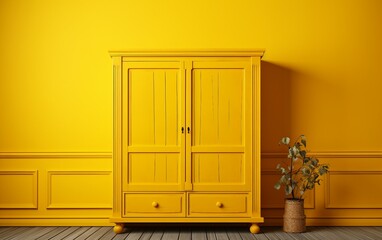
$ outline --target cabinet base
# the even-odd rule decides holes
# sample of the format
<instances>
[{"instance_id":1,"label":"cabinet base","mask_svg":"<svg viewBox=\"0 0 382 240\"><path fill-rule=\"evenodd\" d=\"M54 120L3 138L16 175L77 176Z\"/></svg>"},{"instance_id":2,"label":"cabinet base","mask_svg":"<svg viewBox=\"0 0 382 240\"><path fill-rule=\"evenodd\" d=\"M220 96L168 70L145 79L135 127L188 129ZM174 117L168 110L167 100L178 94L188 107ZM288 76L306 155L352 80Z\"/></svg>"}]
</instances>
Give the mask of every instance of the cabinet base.
<instances>
[{"instance_id":1,"label":"cabinet base","mask_svg":"<svg viewBox=\"0 0 382 240\"><path fill-rule=\"evenodd\" d=\"M124 233L125 229L125 223L116 223L116 224L113 229L113 231L117 234ZM252 223L252 224L249 229L252 234L256 234L260 232L260 228L257 223Z\"/></svg>"}]
</instances>

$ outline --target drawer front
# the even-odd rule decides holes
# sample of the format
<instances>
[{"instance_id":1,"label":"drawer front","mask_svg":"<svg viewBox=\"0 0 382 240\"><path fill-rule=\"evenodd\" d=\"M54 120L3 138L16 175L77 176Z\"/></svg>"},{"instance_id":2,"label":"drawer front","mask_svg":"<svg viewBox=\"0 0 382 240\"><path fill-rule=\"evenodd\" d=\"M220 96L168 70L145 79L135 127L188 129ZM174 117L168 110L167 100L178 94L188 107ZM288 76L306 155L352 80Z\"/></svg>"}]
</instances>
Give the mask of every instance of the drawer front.
<instances>
[{"instance_id":1,"label":"drawer front","mask_svg":"<svg viewBox=\"0 0 382 240\"><path fill-rule=\"evenodd\" d=\"M245 217L249 216L250 207L249 194L215 194L213 193L209 194L205 194L189 194L189 204L188 215L192 217L214 216L217 217Z\"/></svg>"},{"instance_id":2,"label":"drawer front","mask_svg":"<svg viewBox=\"0 0 382 240\"><path fill-rule=\"evenodd\" d=\"M185 217L185 194L167 194L163 193L157 194L126 193L124 195L124 217L143 217L141 216L149 217L163 217L167 216L176 217Z\"/></svg>"}]
</instances>

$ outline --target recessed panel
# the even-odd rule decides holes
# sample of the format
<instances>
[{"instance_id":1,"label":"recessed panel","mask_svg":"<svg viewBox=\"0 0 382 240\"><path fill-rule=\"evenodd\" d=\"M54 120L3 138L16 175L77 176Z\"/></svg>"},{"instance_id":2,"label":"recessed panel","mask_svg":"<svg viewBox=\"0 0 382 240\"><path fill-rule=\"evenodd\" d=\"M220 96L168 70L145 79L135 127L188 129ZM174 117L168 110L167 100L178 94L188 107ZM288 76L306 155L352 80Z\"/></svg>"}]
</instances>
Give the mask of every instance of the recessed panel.
<instances>
[{"instance_id":1,"label":"recessed panel","mask_svg":"<svg viewBox=\"0 0 382 240\"><path fill-rule=\"evenodd\" d=\"M108 171L51 171L48 174L48 204L47 208L111 208L112 206L112 184L112 173Z\"/></svg>"},{"instance_id":2,"label":"recessed panel","mask_svg":"<svg viewBox=\"0 0 382 240\"><path fill-rule=\"evenodd\" d=\"M37 171L0 171L0 208L6 209L7 208L26 208L24 209L33 208L37 208Z\"/></svg>"},{"instance_id":3,"label":"recessed panel","mask_svg":"<svg viewBox=\"0 0 382 240\"><path fill-rule=\"evenodd\" d=\"M179 180L179 154L163 153L130 153L128 162L128 168L129 184L146 184L169 183L177 183Z\"/></svg>"},{"instance_id":4,"label":"recessed panel","mask_svg":"<svg viewBox=\"0 0 382 240\"><path fill-rule=\"evenodd\" d=\"M180 94L179 89L180 83L177 69L130 69L128 74L128 87L129 103L128 107L129 111L128 117L129 127L129 146L150 146L155 145L164 146L169 145L173 146L178 144L180 112L179 107L179 98Z\"/></svg>"},{"instance_id":5,"label":"recessed panel","mask_svg":"<svg viewBox=\"0 0 382 240\"><path fill-rule=\"evenodd\" d=\"M193 179L193 183L198 184L198 183L203 184L211 183L218 184L223 184L227 183L234 184L240 184L244 182L245 173L244 168L243 154L239 153L235 154L236 153L197 153L192 155Z\"/></svg>"},{"instance_id":6,"label":"recessed panel","mask_svg":"<svg viewBox=\"0 0 382 240\"><path fill-rule=\"evenodd\" d=\"M244 105L244 73L243 69L194 69L192 77L192 83L193 87L192 96L193 116L192 114L193 130L192 141L193 146L208 145L243 145Z\"/></svg>"},{"instance_id":7,"label":"recessed panel","mask_svg":"<svg viewBox=\"0 0 382 240\"><path fill-rule=\"evenodd\" d=\"M380 208L382 207L382 193L380 184L382 181L382 172L364 171L357 172L357 171L334 171L328 173L325 184L327 184L326 189L326 208Z\"/></svg>"}]
</instances>

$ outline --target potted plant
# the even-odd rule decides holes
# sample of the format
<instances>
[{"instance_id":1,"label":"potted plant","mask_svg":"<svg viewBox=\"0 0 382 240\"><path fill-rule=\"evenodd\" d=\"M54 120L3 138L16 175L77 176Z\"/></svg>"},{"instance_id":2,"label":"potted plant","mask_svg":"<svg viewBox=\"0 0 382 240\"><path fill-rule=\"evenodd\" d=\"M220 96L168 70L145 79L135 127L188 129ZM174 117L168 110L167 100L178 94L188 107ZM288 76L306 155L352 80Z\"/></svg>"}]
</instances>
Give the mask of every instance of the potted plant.
<instances>
[{"instance_id":1,"label":"potted plant","mask_svg":"<svg viewBox=\"0 0 382 240\"><path fill-rule=\"evenodd\" d=\"M297 139L292 145L289 137L283 137L278 145L285 145L288 149L288 159L277 165L277 169L281 172L281 176L278 182L273 186L278 190L283 186L287 197L285 201L284 220L284 224L283 228L285 232L302 232L306 231L304 208L304 195L306 191L314 189L316 184L320 185L320 177L328 172L329 166L326 164L320 164L318 158L307 156L306 143L306 137L302 135L297 138Z\"/></svg>"}]
</instances>

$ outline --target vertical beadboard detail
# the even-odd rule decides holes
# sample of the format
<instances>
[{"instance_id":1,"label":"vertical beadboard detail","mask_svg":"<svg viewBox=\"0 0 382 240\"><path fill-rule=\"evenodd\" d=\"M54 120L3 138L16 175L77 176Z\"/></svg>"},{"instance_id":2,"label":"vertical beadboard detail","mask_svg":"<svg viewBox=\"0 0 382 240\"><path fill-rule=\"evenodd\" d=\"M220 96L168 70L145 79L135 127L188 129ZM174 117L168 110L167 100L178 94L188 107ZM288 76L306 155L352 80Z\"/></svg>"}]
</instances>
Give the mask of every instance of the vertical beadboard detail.
<instances>
[{"instance_id":1,"label":"vertical beadboard detail","mask_svg":"<svg viewBox=\"0 0 382 240\"><path fill-rule=\"evenodd\" d=\"M153 70L152 77L152 92L153 100L152 105L153 103L152 111L153 109L153 136L154 140L153 138L154 146L156 143L156 116L155 99L155 95L156 97L155 90L156 92L155 85L156 85L155 82L155 73Z\"/></svg>"}]
</instances>

